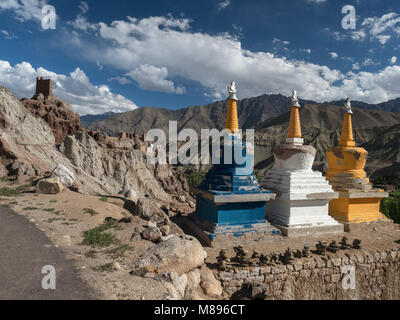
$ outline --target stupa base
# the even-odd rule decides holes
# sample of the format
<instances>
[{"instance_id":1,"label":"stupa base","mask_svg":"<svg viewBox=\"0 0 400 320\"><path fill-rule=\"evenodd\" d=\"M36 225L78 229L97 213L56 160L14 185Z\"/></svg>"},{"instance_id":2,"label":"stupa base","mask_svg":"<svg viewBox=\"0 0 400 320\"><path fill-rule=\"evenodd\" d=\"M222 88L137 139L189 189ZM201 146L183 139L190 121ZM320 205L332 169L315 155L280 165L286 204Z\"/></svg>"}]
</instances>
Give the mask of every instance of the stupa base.
<instances>
[{"instance_id":1,"label":"stupa base","mask_svg":"<svg viewBox=\"0 0 400 320\"><path fill-rule=\"evenodd\" d=\"M280 230L283 236L291 237L308 236L322 234L337 234L344 233L344 224L336 224L320 226L310 225L303 225L283 226L272 222L271 224L275 227Z\"/></svg>"},{"instance_id":2,"label":"stupa base","mask_svg":"<svg viewBox=\"0 0 400 320\"><path fill-rule=\"evenodd\" d=\"M330 216L328 210L328 205L331 200L339 197L338 193L333 191L330 185L320 172L313 172L311 169L307 170L298 170L272 169L271 168L262 182L263 187L274 190L278 195L275 200L267 203L266 208L266 217L269 222L281 230L282 234L289 237L294 236L301 236L314 234L337 233L344 232L343 226Z\"/></svg>"},{"instance_id":3,"label":"stupa base","mask_svg":"<svg viewBox=\"0 0 400 320\"><path fill-rule=\"evenodd\" d=\"M339 192L340 199L332 200L329 205L329 214L340 223L347 224L352 224L385 221L389 220L380 212L380 203L382 199L388 196L388 193L380 190L373 190L368 192L356 191Z\"/></svg>"},{"instance_id":4,"label":"stupa base","mask_svg":"<svg viewBox=\"0 0 400 320\"><path fill-rule=\"evenodd\" d=\"M244 192L240 193L228 192L210 191L194 188L191 190L197 195L196 212L191 219L187 219L187 224L199 238L210 244L218 238L228 235L236 237L240 237L249 233L259 233L272 235L275 234L280 234L280 231L272 227L265 219L265 210L266 202L275 198L275 194L269 191L263 191L248 193Z\"/></svg>"},{"instance_id":5,"label":"stupa base","mask_svg":"<svg viewBox=\"0 0 400 320\"><path fill-rule=\"evenodd\" d=\"M290 237L320 234L327 234L344 233L344 226L328 215L328 207L329 199L299 200L292 200L292 201L278 197L277 200L268 203L266 207L266 215L267 219L272 225L280 230L282 235Z\"/></svg>"},{"instance_id":6,"label":"stupa base","mask_svg":"<svg viewBox=\"0 0 400 320\"><path fill-rule=\"evenodd\" d=\"M212 247L216 245L222 245L227 243L231 243L234 239L243 239L250 240L263 238L263 241L268 241L268 239L281 234L279 229L274 227L265 220L262 222L244 225L219 225L212 223L198 220L196 216L194 215L185 219L185 224L199 240L201 240L206 244Z\"/></svg>"},{"instance_id":7,"label":"stupa base","mask_svg":"<svg viewBox=\"0 0 400 320\"><path fill-rule=\"evenodd\" d=\"M382 220L370 222L349 223L343 223L345 232L362 232L368 228L368 230L372 230L373 227L387 227L394 224L395 223L391 220L384 217L383 217Z\"/></svg>"}]
</instances>

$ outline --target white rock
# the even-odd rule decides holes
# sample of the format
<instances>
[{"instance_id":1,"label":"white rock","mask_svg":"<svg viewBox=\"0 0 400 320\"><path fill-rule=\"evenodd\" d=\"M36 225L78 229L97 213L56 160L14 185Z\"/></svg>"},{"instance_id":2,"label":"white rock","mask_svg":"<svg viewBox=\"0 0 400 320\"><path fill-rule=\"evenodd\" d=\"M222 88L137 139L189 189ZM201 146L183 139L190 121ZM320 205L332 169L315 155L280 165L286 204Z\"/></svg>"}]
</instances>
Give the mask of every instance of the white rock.
<instances>
[{"instance_id":1,"label":"white rock","mask_svg":"<svg viewBox=\"0 0 400 320\"><path fill-rule=\"evenodd\" d=\"M156 227L148 227L142 234L143 239L153 242L160 242L161 240L162 234L160 230Z\"/></svg>"},{"instance_id":2,"label":"white rock","mask_svg":"<svg viewBox=\"0 0 400 320\"><path fill-rule=\"evenodd\" d=\"M73 172L67 168L64 164L61 163L53 170L52 175L54 177L58 177L63 185L63 186L68 187L72 185L75 181L75 176Z\"/></svg>"},{"instance_id":3,"label":"white rock","mask_svg":"<svg viewBox=\"0 0 400 320\"><path fill-rule=\"evenodd\" d=\"M200 271L197 267L196 269L194 269L188 273L187 272L188 280L188 285L197 286L200 284L201 278Z\"/></svg>"},{"instance_id":4,"label":"white rock","mask_svg":"<svg viewBox=\"0 0 400 320\"><path fill-rule=\"evenodd\" d=\"M169 283L173 285L173 286L179 294L180 298L183 298L185 294L186 287L188 283L188 275L184 274L180 276L175 272L166 272L161 274L159 278L165 283ZM173 289L172 291L172 296L176 296L177 295L173 294Z\"/></svg>"},{"instance_id":5,"label":"white rock","mask_svg":"<svg viewBox=\"0 0 400 320\"><path fill-rule=\"evenodd\" d=\"M72 240L70 235L65 235L64 234L63 239L66 244L66 245L71 246L72 244Z\"/></svg>"},{"instance_id":6,"label":"white rock","mask_svg":"<svg viewBox=\"0 0 400 320\"><path fill-rule=\"evenodd\" d=\"M139 197L138 193L133 189L126 191L124 194L125 197L130 200L134 202L135 204L138 201Z\"/></svg>"},{"instance_id":7,"label":"white rock","mask_svg":"<svg viewBox=\"0 0 400 320\"><path fill-rule=\"evenodd\" d=\"M113 262L113 269L116 270L121 270L122 269L121 265L117 262Z\"/></svg>"},{"instance_id":8,"label":"white rock","mask_svg":"<svg viewBox=\"0 0 400 320\"><path fill-rule=\"evenodd\" d=\"M161 237L161 241L167 241L171 239L177 235L169 235L167 236L163 236Z\"/></svg>"},{"instance_id":9,"label":"white rock","mask_svg":"<svg viewBox=\"0 0 400 320\"><path fill-rule=\"evenodd\" d=\"M148 227L151 228L156 228L157 227L157 223L153 222L154 221L149 221L148 223Z\"/></svg>"},{"instance_id":10,"label":"white rock","mask_svg":"<svg viewBox=\"0 0 400 320\"><path fill-rule=\"evenodd\" d=\"M212 271L206 267L204 266L203 266L200 271L200 279L201 277L200 285L202 288L205 294L212 297L220 296L222 294L223 290L221 284L215 277Z\"/></svg>"}]
</instances>

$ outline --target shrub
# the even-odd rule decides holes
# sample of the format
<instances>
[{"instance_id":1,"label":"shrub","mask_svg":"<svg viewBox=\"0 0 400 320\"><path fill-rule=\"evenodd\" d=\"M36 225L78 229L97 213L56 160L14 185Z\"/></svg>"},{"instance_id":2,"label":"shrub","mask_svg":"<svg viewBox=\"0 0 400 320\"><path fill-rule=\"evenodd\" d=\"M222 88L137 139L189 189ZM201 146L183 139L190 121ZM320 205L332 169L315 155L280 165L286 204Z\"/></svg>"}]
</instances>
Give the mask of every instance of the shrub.
<instances>
[{"instance_id":1,"label":"shrub","mask_svg":"<svg viewBox=\"0 0 400 320\"><path fill-rule=\"evenodd\" d=\"M103 224L95 228L88 230L83 233L84 238L81 244L85 245L89 245L93 247L107 247L111 245L111 244L118 243L118 239L112 234L104 231L108 230L114 226L115 222L110 221Z\"/></svg>"},{"instance_id":2,"label":"shrub","mask_svg":"<svg viewBox=\"0 0 400 320\"><path fill-rule=\"evenodd\" d=\"M199 173L193 172L188 174L187 175L187 182L190 187L196 186L200 184L204 179L205 178L205 174L203 173Z\"/></svg>"},{"instance_id":3,"label":"shrub","mask_svg":"<svg viewBox=\"0 0 400 320\"><path fill-rule=\"evenodd\" d=\"M397 223L400 223L400 192L395 192L389 195L391 196L388 198L383 199L381 203L381 211L389 218L393 220Z\"/></svg>"}]
</instances>

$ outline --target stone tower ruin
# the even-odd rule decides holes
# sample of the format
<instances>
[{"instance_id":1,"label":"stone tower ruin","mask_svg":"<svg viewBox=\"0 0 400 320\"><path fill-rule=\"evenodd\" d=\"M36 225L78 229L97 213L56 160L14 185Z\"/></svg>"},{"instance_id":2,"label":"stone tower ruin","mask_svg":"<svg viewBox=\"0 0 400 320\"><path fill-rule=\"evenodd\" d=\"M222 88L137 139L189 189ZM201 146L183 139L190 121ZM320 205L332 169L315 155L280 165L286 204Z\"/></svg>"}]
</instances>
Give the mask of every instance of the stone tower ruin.
<instances>
[{"instance_id":1,"label":"stone tower ruin","mask_svg":"<svg viewBox=\"0 0 400 320\"><path fill-rule=\"evenodd\" d=\"M45 96L53 96L52 91L52 80L50 79L43 79L43 77L39 77L41 78L36 78L36 95L42 94Z\"/></svg>"}]
</instances>

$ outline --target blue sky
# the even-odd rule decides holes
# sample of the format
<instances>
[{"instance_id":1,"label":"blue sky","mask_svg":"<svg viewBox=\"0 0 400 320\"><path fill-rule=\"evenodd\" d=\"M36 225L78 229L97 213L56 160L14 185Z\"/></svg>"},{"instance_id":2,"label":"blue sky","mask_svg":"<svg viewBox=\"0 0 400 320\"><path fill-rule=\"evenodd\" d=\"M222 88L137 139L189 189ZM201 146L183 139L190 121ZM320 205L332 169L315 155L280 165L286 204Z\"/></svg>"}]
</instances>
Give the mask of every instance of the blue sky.
<instances>
[{"instance_id":1,"label":"blue sky","mask_svg":"<svg viewBox=\"0 0 400 320\"><path fill-rule=\"evenodd\" d=\"M295 88L300 97L321 102L345 98L374 103L386 101L400 96L400 4L398 0L284 0L214 0L192 1L187 0L141 1L116 0L111 1L0 0L0 85L6 86L19 97L31 97L34 92L34 80L36 76L45 76L54 79L55 94L72 105L79 114L127 111L140 106L154 106L174 109L189 106L206 104L226 97L226 86L232 80L236 80L240 98L272 93L288 94ZM47 4L54 6L57 15L56 30L42 30L42 8ZM356 29L345 30L342 26L342 8L346 5L353 5L356 11Z\"/></svg>"}]
</instances>

